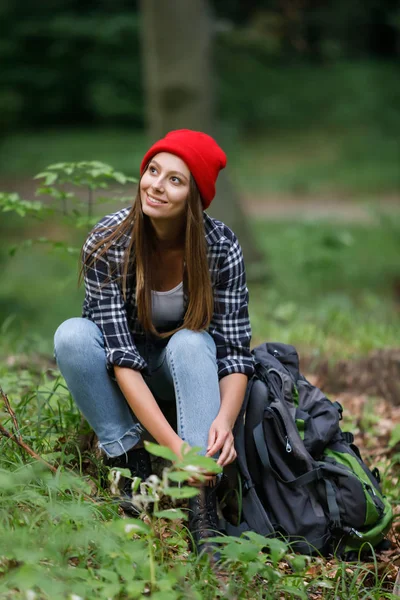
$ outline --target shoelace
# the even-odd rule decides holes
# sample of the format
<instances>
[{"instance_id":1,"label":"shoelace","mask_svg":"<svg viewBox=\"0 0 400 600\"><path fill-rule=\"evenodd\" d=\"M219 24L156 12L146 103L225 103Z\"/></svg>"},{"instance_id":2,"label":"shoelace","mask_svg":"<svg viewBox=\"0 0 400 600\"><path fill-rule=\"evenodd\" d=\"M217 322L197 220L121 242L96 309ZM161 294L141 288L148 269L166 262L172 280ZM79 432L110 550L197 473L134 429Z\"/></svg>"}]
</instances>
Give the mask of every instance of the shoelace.
<instances>
[{"instance_id":1,"label":"shoelace","mask_svg":"<svg viewBox=\"0 0 400 600\"><path fill-rule=\"evenodd\" d=\"M191 517L190 521L191 529L196 532L197 536L202 539L216 535L218 531L217 515L213 497L212 497L211 493L207 493L204 503L202 497L198 496L194 501L197 505L195 514Z\"/></svg>"},{"instance_id":2,"label":"shoelace","mask_svg":"<svg viewBox=\"0 0 400 600\"><path fill-rule=\"evenodd\" d=\"M215 495L215 491L213 491L213 495L214 497L212 497L211 493L207 495L206 502L207 514L210 525L212 530L217 531L218 531L218 518L215 501Z\"/></svg>"}]
</instances>

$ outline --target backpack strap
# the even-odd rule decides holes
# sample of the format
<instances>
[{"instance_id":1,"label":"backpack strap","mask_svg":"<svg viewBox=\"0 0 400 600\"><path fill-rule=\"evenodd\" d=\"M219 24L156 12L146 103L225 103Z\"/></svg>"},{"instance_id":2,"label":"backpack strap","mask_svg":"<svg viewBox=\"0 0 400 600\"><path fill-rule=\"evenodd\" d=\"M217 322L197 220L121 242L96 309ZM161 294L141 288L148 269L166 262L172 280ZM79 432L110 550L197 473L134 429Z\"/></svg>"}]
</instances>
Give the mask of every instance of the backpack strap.
<instances>
[{"instance_id":1,"label":"backpack strap","mask_svg":"<svg viewBox=\"0 0 400 600\"><path fill-rule=\"evenodd\" d=\"M342 420L343 416L342 415L343 411L343 407L342 406L338 401L334 401L333 404L338 411L339 415L339 420Z\"/></svg>"},{"instance_id":2,"label":"backpack strap","mask_svg":"<svg viewBox=\"0 0 400 600\"><path fill-rule=\"evenodd\" d=\"M249 531L252 531L252 528L248 525L246 521L242 521L239 525L233 525L228 521L224 520L220 520L219 525L219 529L224 530L228 536L241 537L242 534Z\"/></svg>"},{"instance_id":3,"label":"backpack strap","mask_svg":"<svg viewBox=\"0 0 400 600\"><path fill-rule=\"evenodd\" d=\"M255 531L263 535L270 535L274 533L274 527L269 518L256 492L254 484L250 475L247 463L245 447L244 415L247 407L252 387L256 379L253 377L248 384L247 390L241 411L236 421L234 430L235 446L237 453L237 462L241 476L242 486L242 515L245 523L249 530ZM233 524L230 529L233 533ZM235 532L240 535L239 529Z\"/></svg>"},{"instance_id":4,"label":"backpack strap","mask_svg":"<svg viewBox=\"0 0 400 600\"><path fill-rule=\"evenodd\" d=\"M329 515L331 523L334 528L341 528L340 511L336 499L336 495L334 489L330 480L326 478L324 480L325 485L326 497Z\"/></svg>"},{"instance_id":5,"label":"backpack strap","mask_svg":"<svg viewBox=\"0 0 400 600\"><path fill-rule=\"evenodd\" d=\"M265 536L273 534L275 531L273 526L253 486L242 496L242 513L247 524L250 529L260 534Z\"/></svg>"}]
</instances>

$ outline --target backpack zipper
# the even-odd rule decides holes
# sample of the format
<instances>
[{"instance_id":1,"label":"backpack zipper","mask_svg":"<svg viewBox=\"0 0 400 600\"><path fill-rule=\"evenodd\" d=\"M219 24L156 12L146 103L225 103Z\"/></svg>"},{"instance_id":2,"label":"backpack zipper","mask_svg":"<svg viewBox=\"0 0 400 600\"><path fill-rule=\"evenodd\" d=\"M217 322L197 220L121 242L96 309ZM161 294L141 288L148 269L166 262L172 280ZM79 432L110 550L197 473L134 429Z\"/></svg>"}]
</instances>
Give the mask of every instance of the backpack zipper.
<instances>
[{"instance_id":1,"label":"backpack zipper","mask_svg":"<svg viewBox=\"0 0 400 600\"><path fill-rule=\"evenodd\" d=\"M384 512L384 505L381 499L380 499L373 486L366 483L364 483L365 488L372 498L372 500L377 511L379 515L379 518L381 518Z\"/></svg>"},{"instance_id":2,"label":"backpack zipper","mask_svg":"<svg viewBox=\"0 0 400 600\"><path fill-rule=\"evenodd\" d=\"M285 448L287 453L292 453L292 446L289 439L283 420L279 412L272 407L266 407L265 411L266 410L271 413L275 422L278 426L279 432L285 444Z\"/></svg>"}]
</instances>

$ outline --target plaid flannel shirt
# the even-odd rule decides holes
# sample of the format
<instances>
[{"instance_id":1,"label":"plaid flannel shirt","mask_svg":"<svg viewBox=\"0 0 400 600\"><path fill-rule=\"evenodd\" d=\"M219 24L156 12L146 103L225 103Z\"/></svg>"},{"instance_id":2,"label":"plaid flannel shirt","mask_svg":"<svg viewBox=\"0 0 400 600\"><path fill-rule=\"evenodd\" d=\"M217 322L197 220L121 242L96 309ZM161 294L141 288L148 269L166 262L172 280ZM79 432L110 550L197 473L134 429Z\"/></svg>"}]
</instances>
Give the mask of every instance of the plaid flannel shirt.
<instances>
[{"instance_id":1,"label":"plaid flannel shirt","mask_svg":"<svg viewBox=\"0 0 400 600\"><path fill-rule=\"evenodd\" d=\"M203 213L209 267L214 296L214 312L208 331L216 343L218 372L220 378L232 373L242 373L251 377L254 370L254 361L250 350L251 330L248 312L248 290L246 284L245 271L241 248L233 232L224 224ZM101 330L104 337L108 370L112 372L114 365L146 371L146 362L137 350L135 339L146 335L138 319L135 295L135 273L128 274L126 302L123 297L120 283L125 249L129 243L130 237L127 235L112 245L105 255L99 257L99 249L94 255L95 260L90 267L84 267L85 296L82 316L95 322ZM127 217L130 209L125 208L101 219L89 235L83 247L83 260L87 258L88 254L100 240Z\"/></svg>"}]
</instances>

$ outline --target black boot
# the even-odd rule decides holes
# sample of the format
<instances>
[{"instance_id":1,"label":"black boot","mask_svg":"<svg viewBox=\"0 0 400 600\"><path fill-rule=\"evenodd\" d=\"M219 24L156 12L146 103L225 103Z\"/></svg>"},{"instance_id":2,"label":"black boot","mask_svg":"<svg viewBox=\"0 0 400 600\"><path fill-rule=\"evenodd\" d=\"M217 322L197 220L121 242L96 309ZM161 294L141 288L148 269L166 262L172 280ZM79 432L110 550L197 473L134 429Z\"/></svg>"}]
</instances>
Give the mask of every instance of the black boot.
<instances>
[{"instance_id":1,"label":"black boot","mask_svg":"<svg viewBox=\"0 0 400 600\"><path fill-rule=\"evenodd\" d=\"M198 495L189 499L189 520L188 527L192 536L194 549L196 549L199 555L203 553L207 553L212 563L217 563L220 559L220 555L218 551L218 545L211 542L207 542L208 538L219 536L216 494L216 487L206 486L202 486Z\"/></svg>"},{"instance_id":2,"label":"black boot","mask_svg":"<svg viewBox=\"0 0 400 600\"><path fill-rule=\"evenodd\" d=\"M147 479L152 473L152 468L150 456L144 448L132 448L122 455L115 457L104 457L103 462L108 468L114 468L129 469L131 473L131 478L138 477L143 481ZM120 505L125 511L137 514L140 512L132 505L131 499L132 497L132 479L121 477L119 484L119 488L121 492L121 498Z\"/></svg>"}]
</instances>

